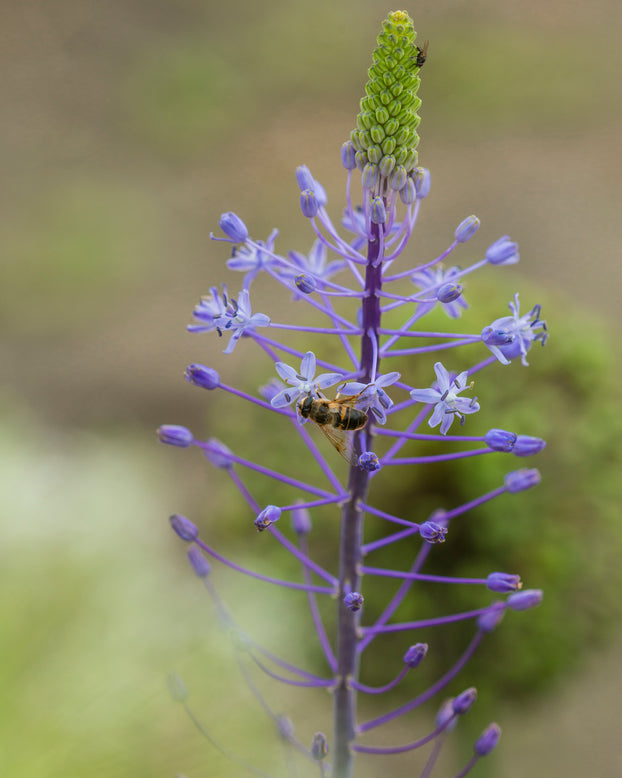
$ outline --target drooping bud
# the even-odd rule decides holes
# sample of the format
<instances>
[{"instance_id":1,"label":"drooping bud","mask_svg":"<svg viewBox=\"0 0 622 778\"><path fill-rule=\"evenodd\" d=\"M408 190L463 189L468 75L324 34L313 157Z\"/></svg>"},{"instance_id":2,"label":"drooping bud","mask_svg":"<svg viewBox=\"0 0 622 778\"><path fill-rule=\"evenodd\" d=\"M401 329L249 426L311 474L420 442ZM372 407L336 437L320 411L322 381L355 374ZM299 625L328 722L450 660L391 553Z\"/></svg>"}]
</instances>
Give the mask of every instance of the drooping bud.
<instances>
[{"instance_id":1,"label":"drooping bud","mask_svg":"<svg viewBox=\"0 0 622 778\"><path fill-rule=\"evenodd\" d=\"M356 166L356 149L352 141L348 140L342 144L341 154L342 164L346 170L353 170Z\"/></svg>"},{"instance_id":2,"label":"drooping bud","mask_svg":"<svg viewBox=\"0 0 622 778\"><path fill-rule=\"evenodd\" d=\"M301 192L307 189L314 190L314 180L310 171L306 165L299 165L296 169L295 173L298 185L301 191Z\"/></svg>"},{"instance_id":3,"label":"drooping bud","mask_svg":"<svg viewBox=\"0 0 622 778\"><path fill-rule=\"evenodd\" d=\"M431 521L426 521L420 525L419 530L420 536L429 543L434 544L445 542L445 537L449 529Z\"/></svg>"},{"instance_id":4,"label":"drooping bud","mask_svg":"<svg viewBox=\"0 0 622 778\"><path fill-rule=\"evenodd\" d=\"M294 280L296 286L298 290L304 294L310 294L316 290L317 286L315 279L311 276L305 274L301 274L296 276Z\"/></svg>"},{"instance_id":5,"label":"drooping bud","mask_svg":"<svg viewBox=\"0 0 622 778\"><path fill-rule=\"evenodd\" d=\"M417 111L422 103L417 93L420 83L418 73L422 64L421 51L415 44L416 34L412 20L405 11L393 11L385 21L372 56L372 65L368 72L369 80L365 88L366 96L361 100L356 129L352 131L350 139L357 152L357 165L364 167L371 166L376 170L375 178L369 174L364 178L363 186L379 192L381 181L387 181L395 166L403 166L407 174L416 167L419 138L416 130L420 121Z\"/></svg>"}]
</instances>

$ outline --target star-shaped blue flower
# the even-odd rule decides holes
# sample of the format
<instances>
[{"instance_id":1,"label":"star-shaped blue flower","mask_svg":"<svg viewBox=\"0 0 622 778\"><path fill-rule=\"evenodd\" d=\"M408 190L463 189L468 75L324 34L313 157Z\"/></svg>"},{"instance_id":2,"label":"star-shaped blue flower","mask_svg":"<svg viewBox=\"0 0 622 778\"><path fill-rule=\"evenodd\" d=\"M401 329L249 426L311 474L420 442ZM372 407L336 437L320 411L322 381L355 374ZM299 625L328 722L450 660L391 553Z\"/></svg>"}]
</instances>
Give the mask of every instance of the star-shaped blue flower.
<instances>
[{"instance_id":1,"label":"star-shaped blue flower","mask_svg":"<svg viewBox=\"0 0 622 778\"><path fill-rule=\"evenodd\" d=\"M468 371L464 371L453 377L439 361L434 366L437 379L434 387L425 389L413 389L410 393L411 397L418 402L435 405L433 413L428 423L431 428L440 424L440 431L444 436L451 426L455 417L459 417L462 424L466 415L479 411L480 407L475 398L471 399L457 396L464 390L470 388L467 384Z\"/></svg>"}]
</instances>

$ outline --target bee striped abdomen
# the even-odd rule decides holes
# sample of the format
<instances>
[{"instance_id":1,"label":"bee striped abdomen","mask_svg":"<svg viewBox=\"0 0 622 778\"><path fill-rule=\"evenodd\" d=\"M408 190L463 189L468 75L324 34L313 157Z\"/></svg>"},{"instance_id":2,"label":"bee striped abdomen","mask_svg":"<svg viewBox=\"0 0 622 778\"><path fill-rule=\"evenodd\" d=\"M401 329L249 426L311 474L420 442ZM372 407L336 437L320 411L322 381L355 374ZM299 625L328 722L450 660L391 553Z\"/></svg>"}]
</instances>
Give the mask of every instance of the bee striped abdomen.
<instances>
[{"instance_id":1,"label":"bee striped abdomen","mask_svg":"<svg viewBox=\"0 0 622 778\"><path fill-rule=\"evenodd\" d=\"M342 407L339 412L333 413L333 427L348 430L357 430L364 426L367 420L367 414L361 410L354 408L346 407Z\"/></svg>"}]
</instances>

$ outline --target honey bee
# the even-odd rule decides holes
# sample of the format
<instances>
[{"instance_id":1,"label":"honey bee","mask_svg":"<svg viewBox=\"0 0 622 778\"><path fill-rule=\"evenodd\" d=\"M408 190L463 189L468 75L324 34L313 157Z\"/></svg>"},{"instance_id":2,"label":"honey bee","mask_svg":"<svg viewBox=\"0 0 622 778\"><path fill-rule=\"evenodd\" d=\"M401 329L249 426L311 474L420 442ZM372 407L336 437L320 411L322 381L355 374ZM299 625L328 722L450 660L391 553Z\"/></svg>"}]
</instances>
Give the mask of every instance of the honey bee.
<instances>
[{"instance_id":1,"label":"honey bee","mask_svg":"<svg viewBox=\"0 0 622 778\"><path fill-rule=\"evenodd\" d=\"M422 67L426 60L427 56L428 45L429 41L426 40L422 48L416 45L417 51L416 64L418 68Z\"/></svg>"},{"instance_id":2,"label":"honey bee","mask_svg":"<svg viewBox=\"0 0 622 778\"><path fill-rule=\"evenodd\" d=\"M368 414L356 406L356 401L366 389L355 395L343 396L338 393L334 400L329 400L318 391L319 397L315 397L310 393L298 401L297 410L302 417L311 421L321 430L341 456L351 465L357 464L358 458L352 448L352 441L346 432L359 430L364 427L368 419Z\"/></svg>"}]
</instances>

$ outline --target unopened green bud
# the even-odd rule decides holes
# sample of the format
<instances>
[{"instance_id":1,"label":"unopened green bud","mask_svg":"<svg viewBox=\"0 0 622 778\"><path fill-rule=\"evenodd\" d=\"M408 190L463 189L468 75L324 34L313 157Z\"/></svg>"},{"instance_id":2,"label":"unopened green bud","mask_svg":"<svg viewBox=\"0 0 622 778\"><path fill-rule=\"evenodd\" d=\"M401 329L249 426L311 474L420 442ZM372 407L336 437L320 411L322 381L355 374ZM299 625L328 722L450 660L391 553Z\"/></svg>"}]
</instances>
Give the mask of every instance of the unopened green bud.
<instances>
[{"instance_id":1,"label":"unopened green bud","mask_svg":"<svg viewBox=\"0 0 622 778\"><path fill-rule=\"evenodd\" d=\"M361 101L356 126L350 137L357 152L366 155L366 161L376 166L380 174L375 185L386 189L387 181L396 164L404 167L407 174L416 168L418 159L416 151L419 139L416 129L420 121L417 111L422 102L416 95L420 84L418 73L424 61L427 45L422 49L415 44L416 36L412 20L405 11L393 11L385 20L372 57L372 66L368 69L369 80L365 88L365 96ZM364 169L363 159L357 155L357 167ZM391 162L383 162L390 156Z\"/></svg>"}]
</instances>

